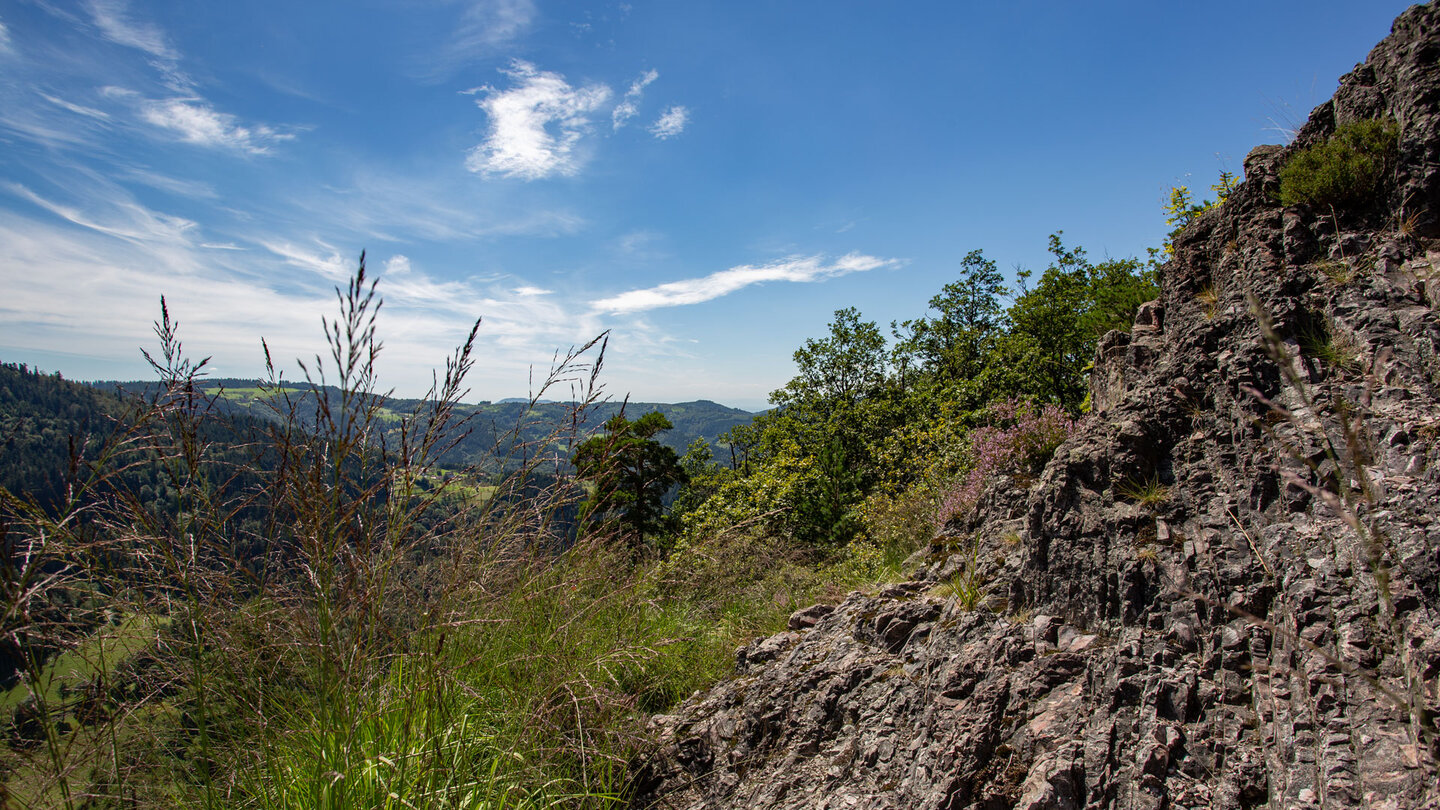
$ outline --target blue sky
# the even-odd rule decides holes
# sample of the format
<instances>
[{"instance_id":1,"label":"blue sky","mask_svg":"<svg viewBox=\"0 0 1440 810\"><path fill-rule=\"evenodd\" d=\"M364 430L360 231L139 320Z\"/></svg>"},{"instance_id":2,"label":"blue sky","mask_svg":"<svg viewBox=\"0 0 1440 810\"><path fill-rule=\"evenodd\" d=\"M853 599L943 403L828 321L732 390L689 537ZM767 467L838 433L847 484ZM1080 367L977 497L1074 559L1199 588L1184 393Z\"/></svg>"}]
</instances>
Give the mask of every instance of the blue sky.
<instances>
[{"instance_id":1,"label":"blue sky","mask_svg":"<svg viewBox=\"0 0 1440 810\"><path fill-rule=\"evenodd\" d=\"M381 281L382 384L418 396L475 317L484 317L470 400L522 395L556 351L611 330L604 380L611 395L662 402L703 398L754 409L793 374L793 349L824 332L834 310L852 305L882 324L918 316L970 249L982 248L1004 268L1046 266L1045 236L1059 229L1094 257L1140 255L1166 232L1161 206L1171 185L1207 186L1256 144L1281 142L1388 31L1401 2L840 2L834 1L553 3L540 0L357 0L353 3L11 0L0 11L0 357L83 379L147 377L141 354L165 294L189 353L211 356L216 375L261 376L261 336L281 361L322 349L320 323L363 248Z\"/></svg>"}]
</instances>

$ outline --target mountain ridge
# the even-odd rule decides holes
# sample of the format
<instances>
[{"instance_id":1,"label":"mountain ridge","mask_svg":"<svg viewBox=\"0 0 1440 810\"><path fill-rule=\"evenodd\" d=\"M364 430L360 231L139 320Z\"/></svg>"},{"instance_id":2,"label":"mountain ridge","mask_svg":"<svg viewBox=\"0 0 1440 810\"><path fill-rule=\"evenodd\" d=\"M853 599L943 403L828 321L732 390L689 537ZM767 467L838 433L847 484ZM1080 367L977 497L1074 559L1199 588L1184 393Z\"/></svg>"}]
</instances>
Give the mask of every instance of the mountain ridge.
<instances>
[{"instance_id":1,"label":"mountain ridge","mask_svg":"<svg viewBox=\"0 0 1440 810\"><path fill-rule=\"evenodd\" d=\"M518 428L520 444L540 442L561 422L568 422L577 404L551 400L535 400L511 398L492 402L463 403L457 407L457 419L469 420L470 433L442 457L441 465L452 468L485 465L508 454L507 437ZM622 409L633 418L649 411L661 411L675 427L657 435L657 440L683 455L694 441L704 439L718 455L721 435L735 426L746 424L757 414L706 400L671 403L659 403L606 399L581 407L581 425L594 430ZM264 402L259 381L239 378L204 379L201 390L224 389L225 394L216 401L218 406L256 418L275 419L276 413ZM150 381L96 381L87 384L101 390L116 390L142 395L155 389L158 384ZM384 407L397 417L423 404L423 399L387 396ZM307 384L286 381L286 390L304 395L313 389ZM339 389L332 386L315 387L329 397L338 397ZM569 453L567 448L549 448L553 452Z\"/></svg>"}]
</instances>

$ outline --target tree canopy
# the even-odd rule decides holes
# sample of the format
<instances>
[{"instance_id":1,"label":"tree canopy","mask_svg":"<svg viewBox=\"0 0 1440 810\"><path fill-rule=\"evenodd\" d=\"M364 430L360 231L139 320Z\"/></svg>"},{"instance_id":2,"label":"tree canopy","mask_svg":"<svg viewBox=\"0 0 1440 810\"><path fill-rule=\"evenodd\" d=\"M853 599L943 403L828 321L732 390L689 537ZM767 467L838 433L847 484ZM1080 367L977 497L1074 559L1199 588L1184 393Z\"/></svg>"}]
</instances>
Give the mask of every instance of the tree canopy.
<instances>
[{"instance_id":1,"label":"tree canopy","mask_svg":"<svg viewBox=\"0 0 1440 810\"><path fill-rule=\"evenodd\" d=\"M864 530L862 517L874 496L891 497L919 486L943 486L966 469L967 434L995 419L990 408L997 403L1033 403L1076 415L1084 409L1096 343L1108 329L1129 329L1139 305L1159 295L1154 261L1126 258L1092 262L1083 248L1068 246L1058 232L1049 237L1050 264L1032 281L1032 272L1020 270L1012 289L994 262L977 249L963 255L955 279L942 287L920 317L891 324L892 343L854 307L837 310L825 336L807 340L795 353L796 376L769 397L775 408L721 437L730 447L730 473L705 472L703 489L681 493L686 531L710 531L728 521L764 519L777 531L817 547L838 548ZM693 460L714 467L712 459Z\"/></svg>"},{"instance_id":2,"label":"tree canopy","mask_svg":"<svg viewBox=\"0 0 1440 810\"><path fill-rule=\"evenodd\" d=\"M637 550L644 548L646 537L656 535L664 525L663 498L672 486L685 482L687 476L674 450L662 444L654 438L657 433L672 428L672 423L661 413L655 410L631 421L621 412L605 423L603 432L578 445L572 458L578 476L589 483L590 493L582 509L582 523L619 525L628 531Z\"/></svg>"}]
</instances>

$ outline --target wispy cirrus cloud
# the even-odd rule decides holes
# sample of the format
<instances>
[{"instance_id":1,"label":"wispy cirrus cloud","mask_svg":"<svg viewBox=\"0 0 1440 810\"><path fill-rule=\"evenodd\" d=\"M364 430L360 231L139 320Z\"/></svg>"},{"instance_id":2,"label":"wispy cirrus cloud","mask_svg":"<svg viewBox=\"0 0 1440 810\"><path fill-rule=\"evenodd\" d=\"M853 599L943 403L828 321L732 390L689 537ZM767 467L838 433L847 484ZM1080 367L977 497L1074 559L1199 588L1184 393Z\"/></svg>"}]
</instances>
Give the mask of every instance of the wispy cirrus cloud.
<instances>
[{"instance_id":1,"label":"wispy cirrus cloud","mask_svg":"<svg viewBox=\"0 0 1440 810\"><path fill-rule=\"evenodd\" d=\"M229 149L253 155L269 154L274 144L294 139L293 133L279 131L265 124L241 125L235 116L216 110L201 98L175 98L160 100L147 100L141 103L141 116L146 122L173 133L183 142L202 146Z\"/></svg>"},{"instance_id":2,"label":"wispy cirrus cloud","mask_svg":"<svg viewBox=\"0 0 1440 810\"><path fill-rule=\"evenodd\" d=\"M178 53L169 45L162 30L156 26L130 20L128 13L128 3L123 0L91 0L86 5L93 21L105 38L117 44L137 49L163 60L174 61L178 59Z\"/></svg>"},{"instance_id":3,"label":"wispy cirrus cloud","mask_svg":"<svg viewBox=\"0 0 1440 810\"><path fill-rule=\"evenodd\" d=\"M659 75L658 71L651 69L644 73L632 83L621 101L612 111L612 128L617 131L638 113L638 104L642 97L646 87L658 79Z\"/></svg>"},{"instance_id":4,"label":"wispy cirrus cloud","mask_svg":"<svg viewBox=\"0 0 1440 810\"><path fill-rule=\"evenodd\" d=\"M243 123L235 115L219 110L199 94L197 85L181 68L181 54L159 26L134 18L127 0L87 0L84 6L94 27L106 41L145 53L150 66L160 73L164 92L158 94L142 93L114 86L102 88L101 95L115 102L128 102L141 121L192 145L231 150L252 155L268 155L275 144L293 139L294 133L260 123ZM99 119L110 117L106 112L47 97L53 103L77 114Z\"/></svg>"},{"instance_id":5,"label":"wispy cirrus cloud","mask_svg":"<svg viewBox=\"0 0 1440 810\"><path fill-rule=\"evenodd\" d=\"M0 286L10 293L0 297L0 350L40 357L70 356L92 377L133 378L147 373L136 347L151 344L150 324L162 294L181 323L186 345L200 355L214 355L213 370L245 377L263 373L258 339L265 337L278 362L323 353L319 317L334 310L334 289L353 276L356 257L314 237L285 236L261 230L243 234L243 242L264 248L248 252L243 244L204 241L200 225L138 205L120 186L97 177L92 185L68 187L63 202L16 184L0 185L0 196L9 193L35 206L31 211L0 206ZM594 313L578 312L537 288L508 275L457 280L437 278L404 254L371 256L384 300L384 379L415 395L425 390L433 365L442 362L478 316L485 317L480 341L489 354L474 383L511 394L524 384L530 364L545 365L556 346L579 342L599 329Z\"/></svg>"},{"instance_id":6,"label":"wispy cirrus cloud","mask_svg":"<svg viewBox=\"0 0 1440 810\"><path fill-rule=\"evenodd\" d=\"M178 178L144 168L132 166L119 171L115 176L121 179L133 181L175 195L197 199L216 199L219 195L213 186L204 182Z\"/></svg>"},{"instance_id":7,"label":"wispy cirrus cloud","mask_svg":"<svg viewBox=\"0 0 1440 810\"><path fill-rule=\"evenodd\" d=\"M11 52L13 48L11 36L8 29L2 20L0 20L0 54L5 54Z\"/></svg>"},{"instance_id":8,"label":"wispy cirrus cloud","mask_svg":"<svg viewBox=\"0 0 1440 810\"><path fill-rule=\"evenodd\" d=\"M479 60L493 57L530 30L537 16L535 0L459 0L445 5L462 7L448 38L439 49L429 47L414 60L411 73L418 78L435 81L447 78L465 66Z\"/></svg>"},{"instance_id":9,"label":"wispy cirrus cloud","mask_svg":"<svg viewBox=\"0 0 1440 810\"><path fill-rule=\"evenodd\" d=\"M475 183L467 176L457 175L449 164L424 173L398 172L388 167L359 165L352 168L352 176L328 188L308 187L297 190L273 208L275 215L372 245L374 241L409 242L418 239L446 241L486 240L515 235L550 237L578 233L588 221L564 202Z\"/></svg>"},{"instance_id":10,"label":"wispy cirrus cloud","mask_svg":"<svg viewBox=\"0 0 1440 810\"><path fill-rule=\"evenodd\" d=\"M286 241L261 241L263 247L283 260L290 266L310 271L334 283L347 279L354 271L352 263L331 246L322 244L321 249L329 252L321 252Z\"/></svg>"},{"instance_id":11,"label":"wispy cirrus cloud","mask_svg":"<svg viewBox=\"0 0 1440 810\"><path fill-rule=\"evenodd\" d=\"M188 244L188 234L197 224L186 218L159 213L140 205L126 195L117 195L100 206L98 211L91 211L45 197L24 185L11 182L4 186L10 193L75 225L98 233L136 243Z\"/></svg>"},{"instance_id":12,"label":"wispy cirrus cloud","mask_svg":"<svg viewBox=\"0 0 1440 810\"><path fill-rule=\"evenodd\" d=\"M106 112L93 108L67 101L37 90L38 95L48 102L72 113L102 121L109 120L111 116Z\"/></svg>"},{"instance_id":13,"label":"wispy cirrus cloud","mask_svg":"<svg viewBox=\"0 0 1440 810\"><path fill-rule=\"evenodd\" d=\"M687 126L689 119L689 111L685 106L675 105L668 108L651 126L649 130L656 138L664 140L679 135Z\"/></svg>"},{"instance_id":14,"label":"wispy cirrus cloud","mask_svg":"<svg viewBox=\"0 0 1440 810\"><path fill-rule=\"evenodd\" d=\"M573 175L579 167L574 148L590 126L590 116L607 102L611 95L610 87L594 83L577 88L569 84L561 74L540 70L528 62L516 60L503 72L516 84L511 89L500 90L487 86L470 91L482 96L476 101L491 120L486 139L471 150L467 162L468 169L482 174L533 180L556 175Z\"/></svg>"},{"instance_id":15,"label":"wispy cirrus cloud","mask_svg":"<svg viewBox=\"0 0 1440 810\"><path fill-rule=\"evenodd\" d=\"M99 139L97 133L99 121L91 118L82 124L73 117L50 112L33 105L28 107L16 106L0 107L0 130L28 141L56 150L95 147Z\"/></svg>"},{"instance_id":16,"label":"wispy cirrus cloud","mask_svg":"<svg viewBox=\"0 0 1440 810\"><path fill-rule=\"evenodd\" d=\"M168 87L175 92L191 92L195 83L180 69L180 54L169 42L162 29L155 25L131 18L128 0L88 0L85 6L94 25L105 39L113 43L138 50L150 56L150 62L163 76Z\"/></svg>"},{"instance_id":17,"label":"wispy cirrus cloud","mask_svg":"<svg viewBox=\"0 0 1440 810\"><path fill-rule=\"evenodd\" d=\"M829 264L820 256L794 257L764 265L743 265L712 273L704 277L665 283L653 287L626 292L592 302L593 310L615 314L636 313L660 308L700 303L718 298L755 284L774 281L797 282L814 282L849 274L899 265L899 261L855 253L850 253Z\"/></svg>"}]
</instances>

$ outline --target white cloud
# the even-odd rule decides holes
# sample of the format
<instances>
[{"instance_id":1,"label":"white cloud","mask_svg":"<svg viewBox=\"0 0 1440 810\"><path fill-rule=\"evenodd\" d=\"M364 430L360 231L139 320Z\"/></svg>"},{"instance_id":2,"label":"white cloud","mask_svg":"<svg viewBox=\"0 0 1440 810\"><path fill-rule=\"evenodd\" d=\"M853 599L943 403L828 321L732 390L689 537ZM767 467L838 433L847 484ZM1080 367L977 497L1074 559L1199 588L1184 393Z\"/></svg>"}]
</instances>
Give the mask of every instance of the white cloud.
<instances>
[{"instance_id":1,"label":"white cloud","mask_svg":"<svg viewBox=\"0 0 1440 810\"><path fill-rule=\"evenodd\" d=\"M284 216L293 221L303 221L347 243L376 244L375 240L410 243L414 240L466 241L516 235L550 237L576 233L588 224L580 215L549 200L533 203L507 189L472 181L447 167L423 174L402 173L380 166L356 165L352 177L332 188L304 187L287 196Z\"/></svg>"},{"instance_id":2,"label":"white cloud","mask_svg":"<svg viewBox=\"0 0 1440 810\"><path fill-rule=\"evenodd\" d=\"M642 74L631 86L626 93L627 97L639 97L647 86L657 80L659 76L658 71L651 69Z\"/></svg>"},{"instance_id":3,"label":"white cloud","mask_svg":"<svg viewBox=\"0 0 1440 810\"><path fill-rule=\"evenodd\" d=\"M141 103L141 116L148 123L175 133L185 142L203 146L232 149L250 154L261 155L269 153L273 144L293 139L293 134L280 132L266 125L241 126L234 115L218 111L199 98L178 98L165 100L151 100Z\"/></svg>"},{"instance_id":4,"label":"white cloud","mask_svg":"<svg viewBox=\"0 0 1440 810\"><path fill-rule=\"evenodd\" d=\"M199 95L197 84L180 69L181 54L171 46L160 27L130 19L128 0L87 0L85 5L95 26L104 38L114 43L138 50L150 56L149 65L161 74L163 85L173 97L165 99L147 99L141 93L125 88L112 86L100 88L101 96L133 104L143 121L177 135L185 142L205 146L232 149L250 154L267 154L275 143L292 139L294 135L263 124L242 125L234 115L220 111ZM72 111L98 118L107 114L47 97L51 101Z\"/></svg>"},{"instance_id":5,"label":"white cloud","mask_svg":"<svg viewBox=\"0 0 1440 810\"><path fill-rule=\"evenodd\" d=\"M652 69L645 72L631 84L620 104L616 106L612 112L612 119L613 129L618 130L631 118L638 114L638 103L643 95L645 88L659 78L658 71Z\"/></svg>"},{"instance_id":6,"label":"white cloud","mask_svg":"<svg viewBox=\"0 0 1440 810\"><path fill-rule=\"evenodd\" d=\"M189 242L187 233L195 228L196 223L190 220L153 211L129 199L119 196L106 202L105 211L99 214L89 212L45 198L23 185L9 182L5 188L17 196L75 225L109 236L136 243L154 243L185 244Z\"/></svg>"},{"instance_id":7,"label":"white cloud","mask_svg":"<svg viewBox=\"0 0 1440 810\"><path fill-rule=\"evenodd\" d=\"M467 64L495 56L530 29L537 15L535 3L531 0L461 0L462 9L448 40L438 49L432 47L418 56L414 63L413 74L431 80L444 79Z\"/></svg>"},{"instance_id":8,"label":"white cloud","mask_svg":"<svg viewBox=\"0 0 1440 810\"><path fill-rule=\"evenodd\" d=\"M526 285L515 288L513 292L515 295L523 297L530 297L548 295L553 294L552 290L545 289L537 286Z\"/></svg>"},{"instance_id":9,"label":"white cloud","mask_svg":"<svg viewBox=\"0 0 1440 810\"><path fill-rule=\"evenodd\" d=\"M110 118L109 114L99 110L74 103L37 91L40 96L52 104L73 113L99 120L106 120Z\"/></svg>"},{"instance_id":10,"label":"white cloud","mask_svg":"<svg viewBox=\"0 0 1440 810\"><path fill-rule=\"evenodd\" d=\"M265 336L276 360L295 378L288 360L325 352L318 318L334 312L334 289L353 277L357 253L335 248L317 237L258 231L205 240L202 225L143 207L113 180L97 173L78 173L43 195L21 185L0 183L0 190L36 207L0 204L0 287L10 294L0 297L0 347L10 356L69 357L92 378L131 379L148 375L136 347L154 345L150 329L162 293L180 322L186 347L197 356L214 355L213 369L241 377L264 373L258 339ZM422 393L431 382L431 371L464 337L477 315L485 318L480 337L483 361L471 381L501 397L524 389L531 364L543 369L557 347L582 342L600 331L599 314L572 307L511 276L452 281L433 277L410 256L372 254L385 306L381 315L382 379L413 396Z\"/></svg>"},{"instance_id":11,"label":"white cloud","mask_svg":"<svg viewBox=\"0 0 1440 810\"><path fill-rule=\"evenodd\" d=\"M518 84L504 92L488 87L477 90L483 97L476 102L488 114L490 125L485 142L471 149L466 165L472 172L533 180L558 174L572 175L579 169L574 147L589 128L589 115L605 104L612 92L605 85L589 85L574 89L560 74L538 70L531 64L516 59L504 73Z\"/></svg>"},{"instance_id":12,"label":"white cloud","mask_svg":"<svg viewBox=\"0 0 1440 810\"><path fill-rule=\"evenodd\" d=\"M630 291L592 302L594 310L617 314L632 313L667 307L700 303L720 297L754 284L772 281L811 282L894 265L898 261L851 253L830 264L824 264L821 257L797 257L761 266L742 265L698 278L666 283L650 288Z\"/></svg>"},{"instance_id":13,"label":"white cloud","mask_svg":"<svg viewBox=\"0 0 1440 810\"><path fill-rule=\"evenodd\" d=\"M169 46L162 31L157 27L131 21L128 17L128 3L121 0L90 0L87 7L95 24L106 38L115 43L140 50L160 59L172 62L178 58L178 54Z\"/></svg>"},{"instance_id":14,"label":"white cloud","mask_svg":"<svg viewBox=\"0 0 1440 810\"><path fill-rule=\"evenodd\" d=\"M333 282L347 280L354 272L354 265L337 251L327 245L322 247L329 252L327 256L285 241L262 241L263 247L281 258L289 265L313 272Z\"/></svg>"},{"instance_id":15,"label":"white cloud","mask_svg":"<svg viewBox=\"0 0 1440 810\"><path fill-rule=\"evenodd\" d=\"M100 131L105 127L100 120L87 117L78 120L72 115L64 115L37 105L11 104L0 103L0 128L13 135L54 150L81 148L89 150L98 147Z\"/></svg>"},{"instance_id":16,"label":"white cloud","mask_svg":"<svg viewBox=\"0 0 1440 810\"><path fill-rule=\"evenodd\" d=\"M506 44L520 35L530 26L537 12L533 0L473 0L467 3L459 26L455 34L455 47L471 51L491 49Z\"/></svg>"},{"instance_id":17,"label":"white cloud","mask_svg":"<svg viewBox=\"0 0 1440 810\"><path fill-rule=\"evenodd\" d=\"M179 67L180 55L169 43L164 33L159 27L129 19L129 0L90 0L86 4L92 21L104 38L114 43L139 50L151 56L150 65L161 73L167 86L172 92L183 93L194 92L194 83Z\"/></svg>"},{"instance_id":18,"label":"white cloud","mask_svg":"<svg viewBox=\"0 0 1440 810\"><path fill-rule=\"evenodd\" d=\"M626 256L647 259L653 259L662 255L658 248L663 239L662 234L647 230L638 230L624 234L615 242L615 246L619 253Z\"/></svg>"},{"instance_id":19,"label":"white cloud","mask_svg":"<svg viewBox=\"0 0 1440 810\"><path fill-rule=\"evenodd\" d=\"M207 183L168 176L143 168L131 167L116 175L121 179L134 181L171 194L197 199L215 199L219 196L214 187Z\"/></svg>"},{"instance_id":20,"label":"white cloud","mask_svg":"<svg viewBox=\"0 0 1440 810\"><path fill-rule=\"evenodd\" d=\"M612 128L616 130L620 129L628 120L638 114L638 108L635 103L627 99L616 106L612 112Z\"/></svg>"},{"instance_id":21,"label":"white cloud","mask_svg":"<svg viewBox=\"0 0 1440 810\"><path fill-rule=\"evenodd\" d=\"M106 235L0 211L0 237L7 246L7 254L0 258L0 280L11 294L0 304L0 331L18 352L66 352L90 359L95 376L119 378L148 376L137 347L155 345L149 326L157 314L160 295L166 296L172 314L179 319L185 348L196 357L214 354L218 365L248 377L262 373L259 339L263 334L277 352L277 360L312 355L318 344L315 313L326 311L334 296L321 286L281 296L226 259L248 254L193 250L193 246L128 240L118 242Z\"/></svg>"},{"instance_id":22,"label":"white cloud","mask_svg":"<svg viewBox=\"0 0 1440 810\"><path fill-rule=\"evenodd\" d=\"M689 110L683 106L675 105L667 109L652 125L648 130L658 139L668 139L680 134L687 125L689 118Z\"/></svg>"},{"instance_id":23,"label":"white cloud","mask_svg":"<svg viewBox=\"0 0 1440 810\"><path fill-rule=\"evenodd\" d=\"M0 21L0 53L7 53L12 51L12 40L8 30L3 21Z\"/></svg>"},{"instance_id":24,"label":"white cloud","mask_svg":"<svg viewBox=\"0 0 1440 810\"><path fill-rule=\"evenodd\" d=\"M385 261L385 274L388 276L402 276L411 272L411 266L410 259L406 256L402 254L396 254Z\"/></svg>"}]
</instances>

